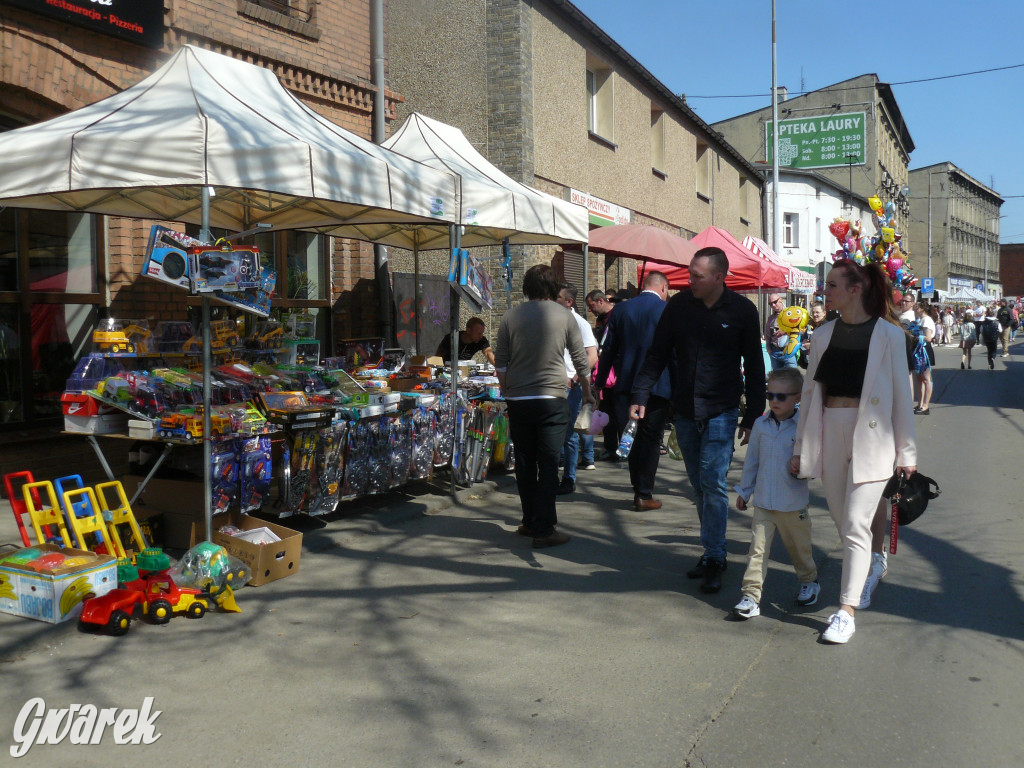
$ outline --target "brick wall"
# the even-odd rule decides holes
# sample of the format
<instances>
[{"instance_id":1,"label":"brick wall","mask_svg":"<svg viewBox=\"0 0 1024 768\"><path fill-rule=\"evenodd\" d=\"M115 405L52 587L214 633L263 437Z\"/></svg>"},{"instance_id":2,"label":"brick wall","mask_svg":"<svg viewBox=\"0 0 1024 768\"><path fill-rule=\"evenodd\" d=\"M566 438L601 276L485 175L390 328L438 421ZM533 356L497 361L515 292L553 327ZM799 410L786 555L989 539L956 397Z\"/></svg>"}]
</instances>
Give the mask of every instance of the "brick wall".
<instances>
[{"instance_id":1,"label":"brick wall","mask_svg":"<svg viewBox=\"0 0 1024 768\"><path fill-rule=\"evenodd\" d=\"M1020 297L1024 295L1024 242L1015 244L1004 244L1000 246L999 259L999 271L1003 295Z\"/></svg>"}]
</instances>

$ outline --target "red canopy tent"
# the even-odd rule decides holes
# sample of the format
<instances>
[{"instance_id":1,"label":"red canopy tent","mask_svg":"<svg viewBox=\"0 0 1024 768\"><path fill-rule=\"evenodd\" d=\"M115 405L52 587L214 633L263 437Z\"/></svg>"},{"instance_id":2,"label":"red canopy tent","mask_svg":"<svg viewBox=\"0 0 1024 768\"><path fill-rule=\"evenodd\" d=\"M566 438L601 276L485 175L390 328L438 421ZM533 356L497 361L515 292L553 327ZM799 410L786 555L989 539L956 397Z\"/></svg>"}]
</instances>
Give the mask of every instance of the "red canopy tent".
<instances>
[{"instance_id":1,"label":"red canopy tent","mask_svg":"<svg viewBox=\"0 0 1024 768\"><path fill-rule=\"evenodd\" d=\"M662 271L667 272L674 266L684 272L697 248L693 243L669 231L649 225L622 224L600 227L590 232L589 247L591 251L641 260L642 264L638 268L638 285L642 285L648 261L655 262Z\"/></svg>"},{"instance_id":2,"label":"red canopy tent","mask_svg":"<svg viewBox=\"0 0 1024 768\"><path fill-rule=\"evenodd\" d=\"M698 250L705 247L717 247L724 251L729 261L730 268L725 282L727 287L737 291L752 291L762 288L786 288L788 284L787 275L788 270L779 265L760 258L744 247L728 232L718 227L710 226L689 241ZM681 289L689 286L689 273L686 267L663 270L669 279L670 289Z\"/></svg>"}]
</instances>

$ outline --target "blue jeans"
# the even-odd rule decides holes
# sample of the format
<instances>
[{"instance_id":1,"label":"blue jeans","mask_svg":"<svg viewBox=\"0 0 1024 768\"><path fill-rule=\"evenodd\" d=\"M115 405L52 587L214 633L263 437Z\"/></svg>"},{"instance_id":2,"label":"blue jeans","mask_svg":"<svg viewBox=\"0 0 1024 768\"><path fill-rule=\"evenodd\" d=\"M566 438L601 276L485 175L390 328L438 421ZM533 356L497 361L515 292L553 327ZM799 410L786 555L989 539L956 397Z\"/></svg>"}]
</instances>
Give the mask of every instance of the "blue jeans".
<instances>
[{"instance_id":1,"label":"blue jeans","mask_svg":"<svg viewBox=\"0 0 1024 768\"><path fill-rule=\"evenodd\" d=\"M581 436L580 449L581 456L580 463L584 466L588 466L594 464L594 436L590 434L585 434Z\"/></svg>"},{"instance_id":2,"label":"blue jeans","mask_svg":"<svg viewBox=\"0 0 1024 768\"><path fill-rule=\"evenodd\" d=\"M701 526L701 544L704 549L704 558L722 560L726 558L726 531L729 502L727 476L734 450L734 442L738 420L738 409L732 409L703 422L682 418L675 419L677 437L689 480L694 491L696 507Z\"/></svg>"},{"instance_id":3,"label":"blue jeans","mask_svg":"<svg viewBox=\"0 0 1024 768\"><path fill-rule=\"evenodd\" d=\"M563 474L563 481L570 480L575 484L579 450L580 436L573 428L582 406L582 387L577 383L567 391L567 400L569 411L569 422L562 450Z\"/></svg>"}]
</instances>

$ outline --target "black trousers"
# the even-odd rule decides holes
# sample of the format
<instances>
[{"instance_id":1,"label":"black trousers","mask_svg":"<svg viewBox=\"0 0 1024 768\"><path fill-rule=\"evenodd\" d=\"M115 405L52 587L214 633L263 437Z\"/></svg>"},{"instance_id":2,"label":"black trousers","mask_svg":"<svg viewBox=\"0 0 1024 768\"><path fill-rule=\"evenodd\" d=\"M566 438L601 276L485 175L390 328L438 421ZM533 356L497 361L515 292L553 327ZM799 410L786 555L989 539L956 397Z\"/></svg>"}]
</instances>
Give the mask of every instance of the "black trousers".
<instances>
[{"instance_id":1,"label":"black trousers","mask_svg":"<svg viewBox=\"0 0 1024 768\"><path fill-rule=\"evenodd\" d=\"M631 483L636 497L642 499L652 498L655 479L660 460L660 452L665 426L671 412L671 401L655 395L651 395L646 406L644 418L640 420L628 460ZM630 398L627 393L617 394L617 404L621 423L625 424L629 416Z\"/></svg>"},{"instance_id":2,"label":"black trousers","mask_svg":"<svg viewBox=\"0 0 1024 768\"><path fill-rule=\"evenodd\" d=\"M551 535L557 523L555 499L558 482L558 463L569 422L569 408L566 398L507 400L510 434L515 450L515 471L522 510L522 523L533 530L537 537Z\"/></svg>"}]
</instances>

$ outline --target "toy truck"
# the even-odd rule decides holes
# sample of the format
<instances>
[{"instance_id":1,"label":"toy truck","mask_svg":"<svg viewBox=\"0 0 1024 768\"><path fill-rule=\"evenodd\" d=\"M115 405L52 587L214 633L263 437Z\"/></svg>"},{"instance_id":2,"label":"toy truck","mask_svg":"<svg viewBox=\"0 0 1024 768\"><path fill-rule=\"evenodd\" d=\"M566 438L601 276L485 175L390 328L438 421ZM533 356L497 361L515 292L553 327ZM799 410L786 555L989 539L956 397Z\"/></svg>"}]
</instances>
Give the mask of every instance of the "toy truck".
<instances>
[{"instance_id":1,"label":"toy truck","mask_svg":"<svg viewBox=\"0 0 1024 768\"><path fill-rule=\"evenodd\" d=\"M161 418L157 434L160 438L190 442L201 440L204 434L203 419L201 414L170 413ZM211 431L214 436L227 434L231 428L231 422L229 418L216 414L211 414Z\"/></svg>"},{"instance_id":2,"label":"toy truck","mask_svg":"<svg viewBox=\"0 0 1024 768\"><path fill-rule=\"evenodd\" d=\"M94 330L92 339L97 351L117 354L122 353L134 354L147 352L147 340L151 334L150 330L132 321L122 326L120 321L111 319L105 322L105 327Z\"/></svg>"},{"instance_id":3,"label":"toy truck","mask_svg":"<svg viewBox=\"0 0 1024 768\"><path fill-rule=\"evenodd\" d=\"M144 615L157 624L167 623L174 615L183 613L192 618L201 618L208 609L208 598L200 589L178 587L166 572L161 571L125 583L123 587L112 590L104 595L87 599L84 603L80 623L86 629L103 628L114 636L127 633L133 616Z\"/></svg>"},{"instance_id":4,"label":"toy truck","mask_svg":"<svg viewBox=\"0 0 1024 768\"><path fill-rule=\"evenodd\" d=\"M230 321L212 321L210 327L211 349L221 350L233 347L241 346L241 338ZM182 351L186 353L198 352L202 350L202 334L200 333L188 339L182 346Z\"/></svg>"}]
</instances>

